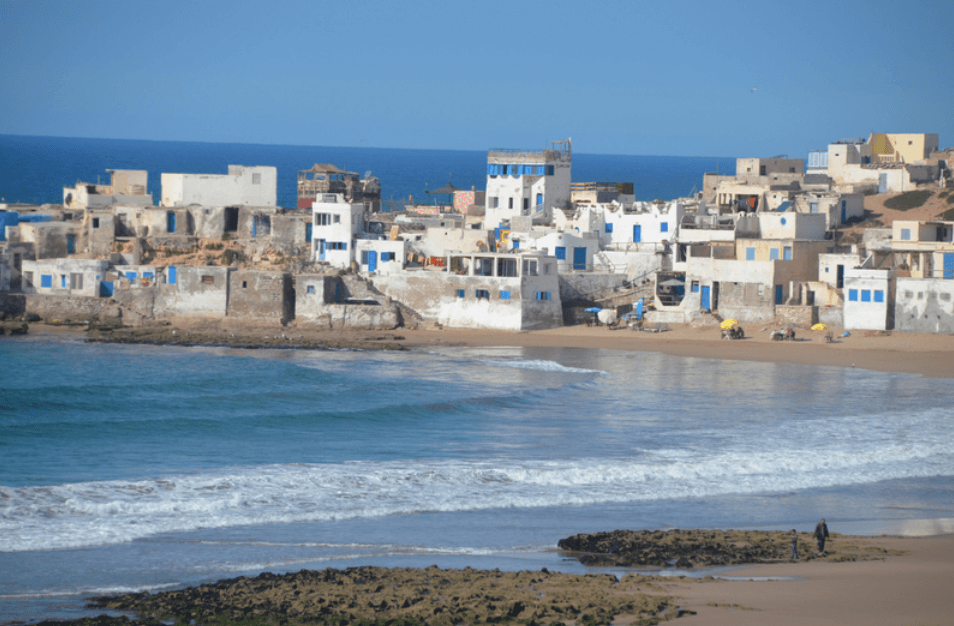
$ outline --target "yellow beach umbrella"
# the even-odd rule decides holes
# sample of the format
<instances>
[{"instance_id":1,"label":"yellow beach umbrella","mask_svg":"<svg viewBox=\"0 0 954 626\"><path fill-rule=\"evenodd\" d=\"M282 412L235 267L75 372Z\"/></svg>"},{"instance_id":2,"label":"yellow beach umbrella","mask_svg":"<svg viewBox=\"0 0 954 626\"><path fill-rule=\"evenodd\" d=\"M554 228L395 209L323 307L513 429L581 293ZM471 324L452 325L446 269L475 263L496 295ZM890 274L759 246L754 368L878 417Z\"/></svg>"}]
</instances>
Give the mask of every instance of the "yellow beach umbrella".
<instances>
[{"instance_id":1,"label":"yellow beach umbrella","mask_svg":"<svg viewBox=\"0 0 954 626\"><path fill-rule=\"evenodd\" d=\"M723 329L729 329L733 328L738 325L738 320L731 318L721 321L720 327Z\"/></svg>"},{"instance_id":2,"label":"yellow beach umbrella","mask_svg":"<svg viewBox=\"0 0 954 626\"><path fill-rule=\"evenodd\" d=\"M812 326L811 325L811 330L827 330L829 329L827 325L822 323L819 323Z\"/></svg>"}]
</instances>

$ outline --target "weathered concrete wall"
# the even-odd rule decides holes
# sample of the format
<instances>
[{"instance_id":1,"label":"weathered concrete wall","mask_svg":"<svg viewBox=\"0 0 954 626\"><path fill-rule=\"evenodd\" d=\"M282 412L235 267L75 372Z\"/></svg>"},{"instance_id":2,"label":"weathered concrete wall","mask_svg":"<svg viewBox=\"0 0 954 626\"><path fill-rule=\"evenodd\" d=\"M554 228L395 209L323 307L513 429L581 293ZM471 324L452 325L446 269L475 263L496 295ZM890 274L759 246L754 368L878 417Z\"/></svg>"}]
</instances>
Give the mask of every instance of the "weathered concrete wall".
<instances>
[{"instance_id":1,"label":"weathered concrete wall","mask_svg":"<svg viewBox=\"0 0 954 626\"><path fill-rule=\"evenodd\" d=\"M626 282L627 278L624 274L606 273L572 273L568 274L560 274L558 282L561 302L589 301L596 297L602 297L612 292L614 288L619 286Z\"/></svg>"},{"instance_id":2,"label":"weathered concrete wall","mask_svg":"<svg viewBox=\"0 0 954 626\"><path fill-rule=\"evenodd\" d=\"M954 332L954 280L936 279L897 278L894 308L894 329L911 332L948 333Z\"/></svg>"},{"instance_id":3,"label":"weathered concrete wall","mask_svg":"<svg viewBox=\"0 0 954 626\"><path fill-rule=\"evenodd\" d=\"M465 276L444 272L417 271L394 275L373 277L373 284L384 293L414 310L425 319L450 327L522 330L557 327L562 325L562 310L557 275L518 278ZM538 293L545 294L538 300Z\"/></svg>"},{"instance_id":4,"label":"weathered concrete wall","mask_svg":"<svg viewBox=\"0 0 954 626\"><path fill-rule=\"evenodd\" d=\"M717 309L722 318L733 318L745 323L767 323L773 321L776 316L776 307L774 303L774 292L772 287L763 283L745 282L720 282L718 292L715 296Z\"/></svg>"},{"instance_id":5,"label":"weathered concrete wall","mask_svg":"<svg viewBox=\"0 0 954 626\"><path fill-rule=\"evenodd\" d=\"M46 320L58 319L85 320L94 320L108 318L116 318L120 316L120 309L115 302L107 299L76 296L53 296L38 294L22 295L25 308L24 312L35 314Z\"/></svg>"},{"instance_id":6,"label":"weathered concrete wall","mask_svg":"<svg viewBox=\"0 0 954 626\"><path fill-rule=\"evenodd\" d=\"M228 273L229 286L228 291L227 315L229 318L280 322L290 321L294 314L294 300L291 276L285 273L244 270L234 270Z\"/></svg>"},{"instance_id":7,"label":"weathered concrete wall","mask_svg":"<svg viewBox=\"0 0 954 626\"><path fill-rule=\"evenodd\" d=\"M776 321L780 324L786 324L791 323L803 327L810 327L818 322L818 308L814 306L794 305L776 305Z\"/></svg>"},{"instance_id":8,"label":"weathered concrete wall","mask_svg":"<svg viewBox=\"0 0 954 626\"><path fill-rule=\"evenodd\" d=\"M226 316L229 294L228 279L230 268L226 267L200 266L177 266L177 282L173 285L158 285L159 289L155 307L155 317L184 316L222 318Z\"/></svg>"},{"instance_id":9,"label":"weathered concrete wall","mask_svg":"<svg viewBox=\"0 0 954 626\"><path fill-rule=\"evenodd\" d=\"M843 309L839 306L822 306L818 308L818 322L826 324L831 328L844 328L843 315Z\"/></svg>"}]
</instances>

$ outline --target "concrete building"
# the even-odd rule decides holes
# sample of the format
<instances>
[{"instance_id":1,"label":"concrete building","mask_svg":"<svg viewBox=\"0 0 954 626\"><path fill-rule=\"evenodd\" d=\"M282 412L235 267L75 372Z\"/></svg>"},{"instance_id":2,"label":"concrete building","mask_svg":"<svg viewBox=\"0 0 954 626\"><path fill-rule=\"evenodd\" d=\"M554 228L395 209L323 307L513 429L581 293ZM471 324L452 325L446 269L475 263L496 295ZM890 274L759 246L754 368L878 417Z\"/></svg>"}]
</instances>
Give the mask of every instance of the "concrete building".
<instances>
[{"instance_id":1,"label":"concrete building","mask_svg":"<svg viewBox=\"0 0 954 626\"><path fill-rule=\"evenodd\" d=\"M368 204L372 212L380 211L381 201L381 188L379 179L370 175L370 171L366 173L365 178L359 178L358 173L343 170L331 164L316 164L308 170L300 170L298 176L298 192L297 209L311 209L313 203L325 194L341 194L347 202Z\"/></svg>"},{"instance_id":2,"label":"concrete building","mask_svg":"<svg viewBox=\"0 0 954 626\"><path fill-rule=\"evenodd\" d=\"M355 259L353 242L357 235L362 232L367 208L365 203L348 203L342 194L326 194L312 204L312 233L311 247L313 260L327 262L333 267L345 269L350 267L351 263Z\"/></svg>"},{"instance_id":3,"label":"concrete building","mask_svg":"<svg viewBox=\"0 0 954 626\"><path fill-rule=\"evenodd\" d=\"M826 216L826 228L830 229L840 226L849 220L864 218L864 196L860 193L847 192L843 193L835 192L807 192L794 197L792 204L793 210L800 213L822 214Z\"/></svg>"},{"instance_id":4,"label":"concrete building","mask_svg":"<svg viewBox=\"0 0 954 626\"><path fill-rule=\"evenodd\" d=\"M99 297L104 295L101 291L101 283L106 276L109 264L105 261L97 260L57 258L34 261L25 259L22 263L22 277L21 292L29 294L38 294L72 296Z\"/></svg>"},{"instance_id":5,"label":"concrete building","mask_svg":"<svg viewBox=\"0 0 954 626\"><path fill-rule=\"evenodd\" d=\"M488 229L509 226L513 217L531 217L534 223L549 223L553 209L562 209L569 206L572 156L570 139L563 141L552 142L551 149L536 152L523 150L493 149L488 152L488 161L484 226Z\"/></svg>"},{"instance_id":6,"label":"concrete building","mask_svg":"<svg viewBox=\"0 0 954 626\"><path fill-rule=\"evenodd\" d=\"M954 279L954 222L937 221L927 222L896 220L892 226L891 250L895 268L909 272L911 278L931 278Z\"/></svg>"},{"instance_id":7,"label":"concrete building","mask_svg":"<svg viewBox=\"0 0 954 626\"><path fill-rule=\"evenodd\" d=\"M277 206L277 171L275 167L265 166L228 165L228 175L203 174L161 173L162 192L161 205L165 207L184 206L194 204L205 206L249 206L272 207Z\"/></svg>"},{"instance_id":8,"label":"concrete building","mask_svg":"<svg viewBox=\"0 0 954 626\"><path fill-rule=\"evenodd\" d=\"M896 277L895 296L893 317L894 329L902 331L926 333L954 333L954 280L939 278Z\"/></svg>"},{"instance_id":9,"label":"concrete building","mask_svg":"<svg viewBox=\"0 0 954 626\"><path fill-rule=\"evenodd\" d=\"M532 330L562 326L562 315L556 258L539 252L497 253L454 253L447 254L442 269L418 269L372 278L375 287L419 314L423 319L449 327L513 330Z\"/></svg>"},{"instance_id":10,"label":"concrete building","mask_svg":"<svg viewBox=\"0 0 954 626\"><path fill-rule=\"evenodd\" d=\"M139 205L152 206L152 195L147 192L148 172L144 170L120 170L106 170L110 177L110 183L105 185L79 182L73 187L63 187L63 207L70 209L79 209L104 207L116 204Z\"/></svg>"},{"instance_id":11,"label":"concrete building","mask_svg":"<svg viewBox=\"0 0 954 626\"><path fill-rule=\"evenodd\" d=\"M844 328L850 330L886 330L894 327L893 277L891 270L861 268L846 268L845 273L845 293L843 318Z\"/></svg>"},{"instance_id":12,"label":"concrete building","mask_svg":"<svg viewBox=\"0 0 954 626\"><path fill-rule=\"evenodd\" d=\"M915 188L918 183L931 182L938 180L939 164L935 161L929 161L930 155L938 149L938 134L906 134L872 133L866 141L862 139L844 139L829 145L826 151L813 152L809 154L809 172L825 172L836 185L857 190L866 189L877 189L879 193L908 191Z\"/></svg>"}]
</instances>

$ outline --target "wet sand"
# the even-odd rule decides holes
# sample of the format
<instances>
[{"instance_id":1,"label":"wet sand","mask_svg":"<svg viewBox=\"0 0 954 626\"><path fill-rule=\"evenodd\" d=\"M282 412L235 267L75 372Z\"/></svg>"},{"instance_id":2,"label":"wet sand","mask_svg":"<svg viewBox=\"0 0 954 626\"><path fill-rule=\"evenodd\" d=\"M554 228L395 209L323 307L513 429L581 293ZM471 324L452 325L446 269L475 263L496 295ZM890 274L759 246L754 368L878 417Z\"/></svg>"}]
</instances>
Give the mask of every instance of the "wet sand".
<instances>
[{"instance_id":1,"label":"wet sand","mask_svg":"<svg viewBox=\"0 0 954 626\"><path fill-rule=\"evenodd\" d=\"M404 345L431 345L553 347L647 351L683 357L862 368L877 371L911 373L933 378L954 378L954 336L850 331L850 337L836 336L833 343L823 343L824 331L796 330L796 341L772 341L770 335L775 326L746 327L746 338L737 340L723 340L719 328L684 325L670 325L671 330L661 333L625 329L611 330L605 327L572 326L540 331L512 332L449 329L436 331L402 331ZM833 331L839 335L845 331Z\"/></svg>"},{"instance_id":2,"label":"wet sand","mask_svg":"<svg viewBox=\"0 0 954 626\"><path fill-rule=\"evenodd\" d=\"M112 334L126 338L121 342L179 345L213 345L249 348L328 349L402 349L432 346L566 348L648 351L683 357L860 368L875 371L909 373L931 378L954 378L954 335L944 335L865 331L850 331L850 337L842 337L843 330L833 329L834 342L823 342L825 332L797 328L795 341L772 341L770 335L776 326L747 326L745 339L722 340L720 328L670 324L667 332L636 331L625 328L614 330L604 327L572 326L546 330L517 332L466 329L367 331L320 330L304 326L181 319L168 324L101 333L96 340L110 342ZM30 323L29 335L66 334L86 336L85 326L53 326Z\"/></svg>"}]
</instances>

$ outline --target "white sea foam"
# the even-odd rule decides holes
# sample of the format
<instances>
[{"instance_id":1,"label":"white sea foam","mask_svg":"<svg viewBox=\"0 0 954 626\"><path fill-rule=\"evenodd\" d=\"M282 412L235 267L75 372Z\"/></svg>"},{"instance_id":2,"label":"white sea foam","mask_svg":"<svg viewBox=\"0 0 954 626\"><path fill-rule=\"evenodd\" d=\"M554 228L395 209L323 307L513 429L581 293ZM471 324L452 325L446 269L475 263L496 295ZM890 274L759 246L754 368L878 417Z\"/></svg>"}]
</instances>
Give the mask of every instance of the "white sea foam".
<instances>
[{"instance_id":1,"label":"white sea foam","mask_svg":"<svg viewBox=\"0 0 954 626\"><path fill-rule=\"evenodd\" d=\"M599 504L744 493L771 492L871 482L880 480L954 473L950 443L922 438L897 444L883 442L854 449L792 449L773 452L738 449L688 457L681 451L643 452L634 459L583 459L555 461L501 459L484 461L448 460L275 465L233 468L190 475L165 476L160 480L108 481L29 488L4 488L0 504L0 551L51 549L119 543L162 533L246 525L352 519L427 512Z\"/></svg>"},{"instance_id":2,"label":"white sea foam","mask_svg":"<svg viewBox=\"0 0 954 626\"><path fill-rule=\"evenodd\" d=\"M507 367L517 369L535 370L548 372L567 373L596 374L606 375L606 371L589 369L569 367L553 361L543 360L492 360L482 359L480 362L497 367Z\"/></svg>"}]
</instances>

